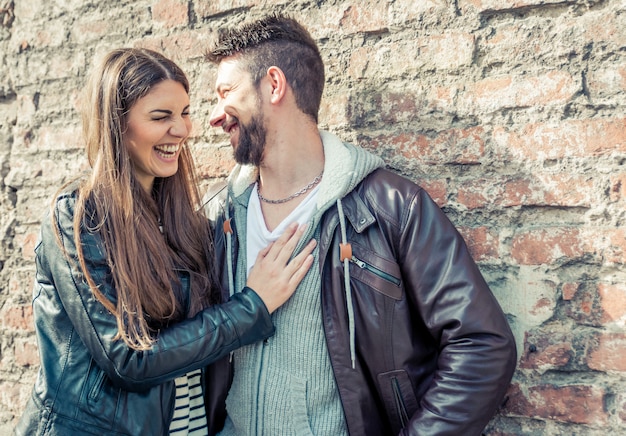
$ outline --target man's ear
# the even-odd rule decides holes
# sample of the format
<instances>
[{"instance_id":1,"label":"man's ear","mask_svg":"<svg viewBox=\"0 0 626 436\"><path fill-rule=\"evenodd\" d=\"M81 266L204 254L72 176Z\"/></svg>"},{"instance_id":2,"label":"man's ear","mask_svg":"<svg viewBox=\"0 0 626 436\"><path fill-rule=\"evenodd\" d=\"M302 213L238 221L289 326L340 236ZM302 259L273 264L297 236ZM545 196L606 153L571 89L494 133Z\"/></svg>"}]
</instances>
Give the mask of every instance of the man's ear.
<instances>
[{"instance_id":1,"label":"man's ear","mask_svg":"<svg viewBox=\"0 0 626 436\"><path fill-rule=\"evenodd\" d=\"M288 84L284 73L279 67L275 66L270 66L267 71L267 76L271 90L270 102L275 103L279 102L285 95L287 91Z\"/></svg>"}]
</instances>

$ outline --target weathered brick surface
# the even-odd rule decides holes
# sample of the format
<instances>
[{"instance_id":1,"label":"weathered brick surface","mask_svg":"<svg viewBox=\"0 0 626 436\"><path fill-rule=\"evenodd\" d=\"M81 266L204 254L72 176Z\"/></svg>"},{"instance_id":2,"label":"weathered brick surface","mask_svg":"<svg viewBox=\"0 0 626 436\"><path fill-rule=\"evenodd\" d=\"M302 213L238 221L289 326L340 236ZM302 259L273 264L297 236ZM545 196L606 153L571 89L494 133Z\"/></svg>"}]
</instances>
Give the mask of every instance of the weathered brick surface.
<instances>
[{"instance_id":1,"label":"weathered brick surface","mask_svg":"<svg viewBox=\"0 0 626 436\"><path fill-rule=\"evenodd\" d=\"M626 0L371 0L352 2L183 0L91 1L0 0L0 434L10 433L30 393L38 365L31 300L34 271L33 251L40 223L56 189L87 168L80 137L79 91L96 57L118 46L141 46L160 50L177 61L190 76L194 125L190 142L204 190L214 179L226 177L233 164L227 137L209 127L208 120L213 104L214 67L204 63L202 55L220 28L273 11L284 11L306 22L319 43L327 66L327 84L320 116L321 126L384 157L390 168L421 184L458 227L505 312L518 341L519 365L506 401L485 431L490 435L626 434L626 335L626 211Z\"/></svg>"}]
</instances>

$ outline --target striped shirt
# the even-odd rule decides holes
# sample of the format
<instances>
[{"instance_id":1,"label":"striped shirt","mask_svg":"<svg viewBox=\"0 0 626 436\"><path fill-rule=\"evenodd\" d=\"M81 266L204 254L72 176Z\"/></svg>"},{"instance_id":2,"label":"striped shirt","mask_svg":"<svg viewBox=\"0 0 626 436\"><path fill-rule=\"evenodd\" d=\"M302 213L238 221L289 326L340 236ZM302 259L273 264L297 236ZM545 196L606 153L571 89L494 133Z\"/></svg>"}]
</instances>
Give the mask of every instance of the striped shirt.
<instances>
[{"instance_id":1,"label":"striped shirt","mask_svg":"<svg viewBox=\"0 0 626 436\"><path fill-rule=\"evenodd\" d=\"M206 416L204 405L203 393L201 383L201 370L199 369L175 379L176 388L175 407L169 430L169 434L173 436L204 436L208 435Z\"/></svg>"}]
</instances>

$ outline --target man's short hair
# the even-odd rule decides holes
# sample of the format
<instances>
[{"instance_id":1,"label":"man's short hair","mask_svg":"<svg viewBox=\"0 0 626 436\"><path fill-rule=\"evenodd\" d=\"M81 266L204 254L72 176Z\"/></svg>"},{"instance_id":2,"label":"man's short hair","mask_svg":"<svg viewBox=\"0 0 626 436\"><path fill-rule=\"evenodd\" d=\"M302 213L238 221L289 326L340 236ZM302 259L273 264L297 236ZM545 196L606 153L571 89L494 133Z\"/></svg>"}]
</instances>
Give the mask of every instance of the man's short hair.
<instances>
[{"instance_id":1,"label":"man's short hair","mask_svg":"<svg viewBox=\"0 0 626 436\"><path fill-rule=\"evenodd\" d=\"M205 56L208 61L217 64L225 58L237 55L241 55L244 66L251 75L256 87L267 72L270 66L276 66L282 70L294 93L297 106L303 112L311 116L317 124L318 116L325 80L324 65L317 44L306 29L294 19L280 14L273 14L259 20L244 24L239 27L220 31L217 43Z\"/></svg>"}]
</instances>

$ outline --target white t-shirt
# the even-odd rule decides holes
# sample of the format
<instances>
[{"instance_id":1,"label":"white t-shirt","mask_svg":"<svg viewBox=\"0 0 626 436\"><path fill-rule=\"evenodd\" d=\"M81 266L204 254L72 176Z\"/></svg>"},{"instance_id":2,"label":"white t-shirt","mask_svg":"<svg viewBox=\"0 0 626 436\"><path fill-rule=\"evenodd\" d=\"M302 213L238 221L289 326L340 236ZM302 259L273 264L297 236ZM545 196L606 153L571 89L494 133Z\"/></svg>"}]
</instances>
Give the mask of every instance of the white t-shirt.
<instances>
[{"instance_id":1,"label":"white t-shirt","mask_svg":"<svg viewBox=\"0 0 626 436\"><path fill-rule=\"evenodd\" d=\"M271 242L276 241L290 224L297 221L301 225L307 223L313 215L316 209L316 202L319 185L315 187L295 209L271 232L266 227L258 195L258 185L255 184L249 200L247 216L247 244L246 248L247 256L247 275L254 265L259 252Z\"/></svg>"}]
</instances>

